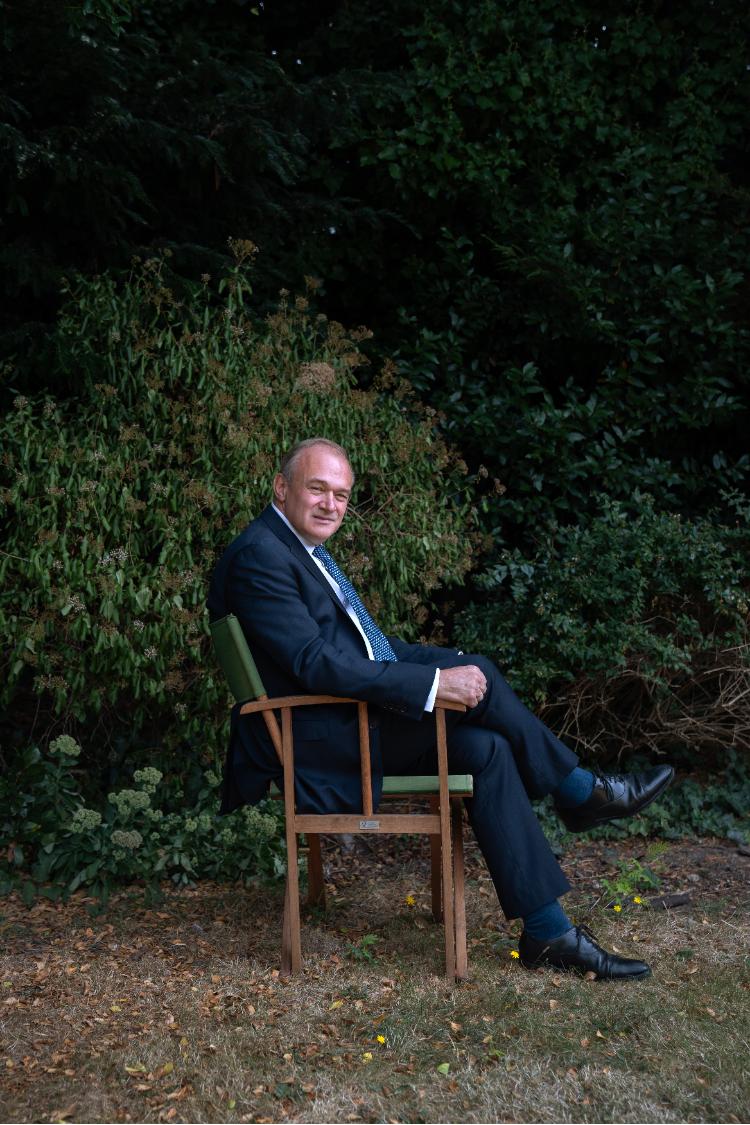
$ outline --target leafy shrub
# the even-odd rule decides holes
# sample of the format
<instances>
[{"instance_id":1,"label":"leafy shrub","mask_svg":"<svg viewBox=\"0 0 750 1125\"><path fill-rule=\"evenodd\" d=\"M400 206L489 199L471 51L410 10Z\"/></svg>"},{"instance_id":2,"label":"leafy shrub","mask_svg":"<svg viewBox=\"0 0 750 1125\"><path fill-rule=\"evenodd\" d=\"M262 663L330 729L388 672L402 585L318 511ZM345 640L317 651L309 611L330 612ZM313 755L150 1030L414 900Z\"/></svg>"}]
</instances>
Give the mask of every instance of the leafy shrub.
<instances>
[{"instance_id":1,"label":"leafy shrub","mask_svg":"<svg viewBox=\"0 0 750 1125\"><path fill-rule=\"evenodd\" d=\"M177 781L165 781L160 770L150 767L134 771L133 787L110 791L102 812L85 804L76 762L81 751L74 739L65 735L52 741L46 754L33 745L15 757L13 768L0 779L1 830L8 847L0 854L0 889L20 885L28 902L41 884L49 897L65 896L83 887L105 902L113 885L140 880L152 895L166 878L179 886L200 878L232 881L246 876L277 876L283 869L281 811L274 803L244 808L229 820L216 816L216 789L220 779L211 771L202 772L193 792L185 793Z\"/></svg>"},{"instance_id":2,"label":"leafy shrub","mask_svg":"<svg viewBox=\"0 0 750 1125\"><path fill-rule=\"evenodd\" d=\"M225 736L227 692L210 652L204 608L207 579L216 556L245 523L266 505L281 453L298 439L320 432L348 447L358 478L352 512L336 543L337 554L384 627L416 639L428 616L425 598L438 583L462 578L471 560L471 542L464 529L472 514L465 498L465 469L436 434L433 412L414 401L387 361L370 391L357 390L353 372L367 360L359 347L369 334L364 328L351 332L310 311L307 298L283 299L277 312L260 324L251 316L248 268L256 249L251 243L236 242L237 266L212 295L209 280L179 301L164 280L165 262L153 259L138 265L122 288L107 276L72 286L55 335L60 376L74 377L79 393L71 402L18 398L1 425L5 550L0 557L0 627L7 643L1 703L13 711L16 730L27 731L37 706L54 715L51 732L97 728L89 747L127 736L131 752L166 747L176 765L175 749L213 759Z\"/></svg>"},{"instance_id":3,"label":"leafy shrub","mask_svg":"<svg viewBox=\"0 0 750 1125\"><path fill-rule=\"evenodd\" d=\"M733 746L750 751L750 716L745 688L750 678L747 656L748 588L746 562L750 539L750 513L747 502L736 496L725 498L734 508L738 521L732 526L709 517L689 519L658 510L651 497L641 494L631 508L602 496L598 516L585 526L549 527L549 538L533 554L509 549L478 581L485 594L482 603L465 610L456 629L462 646L486 652L506 668L513 685L542 708L545 719L584 750L596 752L688 746L699 755Z\"/></svg>"}]
</instances>

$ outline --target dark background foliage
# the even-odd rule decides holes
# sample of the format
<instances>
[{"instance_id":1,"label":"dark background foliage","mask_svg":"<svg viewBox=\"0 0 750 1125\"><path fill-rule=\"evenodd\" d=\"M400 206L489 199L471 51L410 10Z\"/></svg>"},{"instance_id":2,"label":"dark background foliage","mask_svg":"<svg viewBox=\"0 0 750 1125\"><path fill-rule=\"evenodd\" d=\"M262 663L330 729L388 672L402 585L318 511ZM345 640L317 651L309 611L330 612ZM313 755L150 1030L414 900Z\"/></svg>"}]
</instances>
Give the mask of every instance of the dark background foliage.
<instances>
[{"instance_id":1,"label":"dark background foliage","mask_svg":"<svg viewBox=\"0 0 750 1125\"><path fill-rule=\"evenodd\" d=\"M483 461L508 489L501 503L488 501L488 526L500 541L528 538L551 516L577 520L595 492L627 497L636 485L684 511L706 509L718 487L744 480L747 376L747 114L746 5L735 2L606 6L592 3L396 2L305 5L243 2L63 5L43 1L3 5L4 344L17 357L16 384L37 389L61 378L44 349L64 272L124 267L136 248L169 246L176 274L194 278L223 264L228 236L250 236L262 247L254 288L271 305L280 285L298 285L306 273L324 278L326 311L347 324L368 323L382 348L397 347L410 381L446 413L449 432L474 461Z\"/></svg>"},{"instance_id":2,"label":"dark background foliage","mask_svg":"<svg viewBox=\"0 0 750 1125\"><path fill-rule=\"evenodd\" d=\"M687 747L694 759L715 759L727 747L750 748L746 697L748 406L748 7L739 0L604 4L588 0L357 0L317 3L185 0L130 4L127 0L17 1L0 5L0 134L3 403L52 395L74 417L89 410L90 382L77 367L78 342L59 347L61 294L72 274L114 288L135 255L169 252L164 284L191 308L199 276L222 277L230 266L229 238L250 238L261 247L253 273L254 316L273 315L282 285L299 291L312 276L315 306L335 321L373 328L374 340L362 337L358 384L365 391L388 353L472 470L485 545L474 557L475 579L446 589L436 600L451 636L498 658L518 688L587 754ZM80 344L94 336L79 322Z\"/></svg>"}]
</instances>

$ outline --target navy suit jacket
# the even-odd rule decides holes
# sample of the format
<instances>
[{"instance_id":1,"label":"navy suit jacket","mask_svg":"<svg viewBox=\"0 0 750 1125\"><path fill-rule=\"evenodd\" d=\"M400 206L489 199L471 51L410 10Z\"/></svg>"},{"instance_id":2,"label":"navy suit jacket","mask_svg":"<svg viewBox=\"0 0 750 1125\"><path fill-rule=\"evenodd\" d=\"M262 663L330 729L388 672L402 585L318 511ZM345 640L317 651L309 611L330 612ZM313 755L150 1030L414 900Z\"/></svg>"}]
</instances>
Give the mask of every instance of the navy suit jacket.
<instances>
[{"instance_id":1,"label":"navy suit jacket","mask_svg":"<svg viewBox=\"0 0 750 1125\"><path fill-rule=\"evenodd\" d=\"M231 612L239 619L269 697L293 694L331 694L367 700L370 706L373 794L376 807L383 786L378 717L382 708L419 722L434 679L439 650L389 637L398 662L377 662L369 659L363 639L321 571L294 534L269 506L226 548L213 573L207 601L211 621ZM355 705L320 705L297 710L293 718L297 809L311 812L360 811L361 797L357 711ZM237 705L233 711L221 810L224 814L246 803L255 803L266 794L269 781L281 777L280 766L261 715L239 717Z\"/></svg>"}]
</instances>

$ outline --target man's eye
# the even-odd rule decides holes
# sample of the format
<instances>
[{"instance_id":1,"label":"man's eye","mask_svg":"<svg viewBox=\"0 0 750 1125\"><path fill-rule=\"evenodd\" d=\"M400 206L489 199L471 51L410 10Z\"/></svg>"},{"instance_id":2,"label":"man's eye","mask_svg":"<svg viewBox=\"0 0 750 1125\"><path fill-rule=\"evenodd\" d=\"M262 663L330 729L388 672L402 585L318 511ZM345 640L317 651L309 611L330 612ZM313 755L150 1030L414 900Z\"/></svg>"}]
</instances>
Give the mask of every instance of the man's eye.
<instances>
[{"instance_id":1,"label":"man's eye","mask_svg":"<svg viewBox=\"0 0 750 1125\"><path fill-rule=\"evenodd\" d=\"M336 499L341 502L346 502L348 499L348 495L339 493L340 494L336 494Z\"/></svg>"}]
</instances>

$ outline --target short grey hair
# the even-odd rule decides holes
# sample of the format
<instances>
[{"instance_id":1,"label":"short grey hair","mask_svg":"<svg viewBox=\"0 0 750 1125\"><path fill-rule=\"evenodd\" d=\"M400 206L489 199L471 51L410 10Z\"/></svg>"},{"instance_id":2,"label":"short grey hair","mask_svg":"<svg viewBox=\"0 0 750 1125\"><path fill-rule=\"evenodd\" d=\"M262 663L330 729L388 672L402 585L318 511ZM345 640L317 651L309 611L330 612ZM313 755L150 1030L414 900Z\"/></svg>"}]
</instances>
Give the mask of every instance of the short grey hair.
<instances>
[{"instance_id":1,"label":"short grey hair","mask_svg":"<svg viewBox=\"0 0 750 1125\"><path fill-rule=\"evenodd\" d=\"M326 447L339 456L346 462L352 472L352 480L354 476L349 457L345 449L340 444L323 437L314 437L302 441L293 446L281 459L280 472L287 481L291 481L294 474L296 464L305 451L316 446Z\"/></svg>"}]
</instances>

